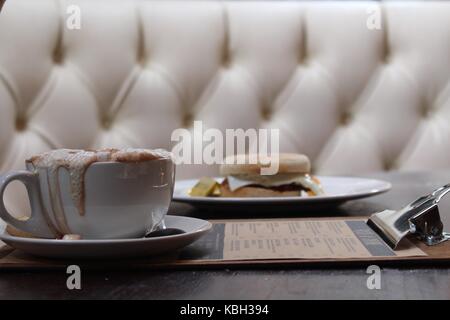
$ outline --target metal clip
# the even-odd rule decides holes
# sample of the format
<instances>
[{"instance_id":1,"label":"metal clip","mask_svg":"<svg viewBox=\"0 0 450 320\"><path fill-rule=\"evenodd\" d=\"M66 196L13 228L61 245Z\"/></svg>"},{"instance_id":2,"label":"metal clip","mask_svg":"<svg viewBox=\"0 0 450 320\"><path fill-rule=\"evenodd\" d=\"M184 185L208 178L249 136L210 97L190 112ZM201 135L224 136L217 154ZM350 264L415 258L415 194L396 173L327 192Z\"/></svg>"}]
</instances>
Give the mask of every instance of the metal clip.
<instances>
[{"instance_id":1,"label":"metal clip","mask_svg":"<svg viewBox=\"0 0 450 320\"><path fill-rule=\"evenodd\" d=\"M443 232L443 225L440 217L439 210L437 205L443 196L450 192L450 183L437 189L430 194L419 198L398 211L388 210L376 213L371 215L367 223L389 246L395 249L403 238L410 234L417 235L419 239L429 246L435 245L450 239L450 233Z\"/></svg>"}]
</instances>

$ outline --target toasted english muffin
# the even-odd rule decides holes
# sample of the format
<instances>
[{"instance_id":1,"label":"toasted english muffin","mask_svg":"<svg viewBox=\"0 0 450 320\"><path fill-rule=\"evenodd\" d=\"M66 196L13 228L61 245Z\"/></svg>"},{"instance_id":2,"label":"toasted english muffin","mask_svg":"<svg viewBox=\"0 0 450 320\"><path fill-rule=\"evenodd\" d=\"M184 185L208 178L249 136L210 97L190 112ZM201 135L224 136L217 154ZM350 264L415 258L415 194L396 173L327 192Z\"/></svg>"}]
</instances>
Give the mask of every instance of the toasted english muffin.
<instances>
[{"instance_id":1,"label":"toasted english muffin","mask_svg":"<svg viewBox=\"0 0 450 320\"><path fill-rule=\"evenodd\" d=\"M316 178L309 175L311 167L308 157L301 154L285 153L262 157L257 155L242 154L225 158L224 162L220 168L220 172L225 178L220 185L220 195L223 197L282 197L301 196L303 191L312 196L322 194L324 194L319 182ZM278 170L274 175L262 175L262 169L271 166L274 162L277 164Z\"/></svg>"},{"instance_id":2,"label":"toasted english muffin","mask_svg":"<svg viewBox=\"0 0 450 320\"><path fill-rule=\"evenodd\" d=\"M302 154L287 153L275 154L277 155L267 156L240 154L226 157L223 163L220 167L220 173L222 176L237 175L255 175L259 176L262 168L268 168L270 161L278 162L278 174L288 174L292 173L299 174L306 174L310 172L311 167L310 162L308 157Z\"/></svg>"}]
</instances>

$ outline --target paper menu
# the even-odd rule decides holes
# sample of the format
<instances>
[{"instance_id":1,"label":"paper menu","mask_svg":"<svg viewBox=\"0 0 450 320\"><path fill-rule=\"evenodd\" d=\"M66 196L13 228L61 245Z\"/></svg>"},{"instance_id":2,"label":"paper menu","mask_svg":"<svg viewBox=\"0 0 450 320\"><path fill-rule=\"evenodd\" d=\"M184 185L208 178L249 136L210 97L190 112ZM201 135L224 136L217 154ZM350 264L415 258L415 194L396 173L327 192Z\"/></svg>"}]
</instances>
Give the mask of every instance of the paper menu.
<instances>
[{"instance_id":1,"label":"paper menu","mask_svg":"<svg viewBox=\"0 0 450 320\"><path fill-rule=\"evenodd\" d=\"M382 257L409 256L427 256L424 252L410 243L405 250L394 251L377 236L367 225L364 220L319 220L276 220L236 221L226 223L224 227L223 246L223 260L246 260L269 259L336 259Z\"/></svg>"}]
</instances>

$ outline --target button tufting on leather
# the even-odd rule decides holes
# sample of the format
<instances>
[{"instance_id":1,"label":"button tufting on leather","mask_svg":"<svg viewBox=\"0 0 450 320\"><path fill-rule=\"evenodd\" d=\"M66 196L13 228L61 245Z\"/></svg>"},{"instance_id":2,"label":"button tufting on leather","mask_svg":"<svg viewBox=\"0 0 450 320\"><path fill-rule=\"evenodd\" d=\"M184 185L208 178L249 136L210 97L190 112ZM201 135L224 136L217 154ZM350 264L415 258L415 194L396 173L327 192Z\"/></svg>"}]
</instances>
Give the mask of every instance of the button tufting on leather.
<instances>
[{"instance_id":1,"label":"button tufting on leather","mask_svg":"<svg viewBox=\"0 0 450 320\"><path fill-rule=\"evenodd\" d=\"M226 51L226 52L222 57L222 67L226 69L227 69L231 68L232 64L232 60L230 55L228 51Z\"/></svg>"},{"instance_id":2,"label":"button tufting on leather","mask_svg":"<svg viewBox=\"0 0 450 320\"><path fill-rule=\"evenodd\" d=\"M425 104L423 104L420 109L420 113L422 118L430 118L432 116L433 112L432 108L429 107Z\"/></svg>"},{"instance_id":3,"label":"button tufting on leather","mask_svg":"<svg viewBox=\"0 0 450 320\"><path fill-rule=\"evenodd\" d=\"M383 162L383 170L387 171L394 170L398 168L398 164L396 160L387 160Z\"/></svg>"},{"instance_id":4,"label":"button tufting on leather","mask_svg":"<svg viewBox=\"0 0 450 320\"><path fill-rule=\"evenodd\" d=\"M101 121L101 125L104 130L110 130L113 125L113 121L112 117L108 116L104 116Z\"/></svg>"},{"instance_id":5,"label":"button tufting on leather","mask_svg":"<svg viewBox=\"0 0 450 320\"><path fill-rule=\"evenodd\" d=\"M142 55L138 54L137 57L136 64L142 68L144 68L149 64L148 62L148 58L144 55Z\"/></svg>"},{"instance_id":6,"label":"button tufting on leather","mask_svg":"<svg viewBox=\"0 0 450 320\"><path fill-rule=\"evenodd\" d=\"M271 119L272 113L270 109L268 108L262 108L261 111L261 116L263 120L267 121Z\"/></svg>"},{"instance_id":7,"label":"button tufting on leather","mask_svg":"<svg viewBox=\"0 0 450 320\"><path fill-rule=\"evenodd\" d=\"M26 130L27 126L27 122L24 116L18 116L16 119L15 127L17 131L21 132Z\"/></svg>"},{"instance_id":8,"label":"button tufting on leather","mask_svg":"<svg viewBox=\"0 0 450 320\"><path fill-rule=\"evenodd\" d=\"M62 29L60 12L54 0L15 0L6 2L0 17L0 147L2 153L9 128L19 131L38 128L37 134L24 134L21 140L11 140L11 148L17 152L16 161L9 163L0 162L0 166L5 171L22 166L24 158L30 153L57 145L78 148L94 148L129 144L132 139L139 145L153 147L166 145L173 130L180 126L191 128L196 117L204 119L205 127L226 128L279 128L280 151L302 152L310 156L319 173L355 174L383 169L438 169L450 167L448 132L450 118L445 111L450 84L450 42L441 41L450 37L450 2L403 4L391 2L372 4L382 8L384 21L381 32L366 28L366 5L350 2L340 5L323 2L282 1L238 2L205 2L200 5L194 1L101 1L70 0L83 11L81 30ZM178 179L217 173L213 167L206 165L179 171ZM112 103L119 91L118 108L104 117L105 110L98 108ZM119 110L122 119L117 134L103 134L102 130L113 130L118 125L116 115ZM399 159L397 164L384 164L383 159ZM57 68L68 61L68 68ZM446 155L436 158L437 151ZM201 101L195 110L190 107ZM14 113L24 116L14 119Z\"/></svg>"},{"instance_id":9,"label":"button tufting on leather","mask_svg":"<svg viewBox=\"0 0 450 320\"><path fill-rule=\"evenodd\" d=\"M186 113L183 115L182 122L182 126L186 128L192 126L194 120L194 116L190 113Z\"/></svg>"},{"instance_id":10,"label":"button tufting on leather","mask_svg":"<svg viewBox=\"0 0 450 320\"><path fill-rule=\"evenodd\" d=\"M344 111L341 116L340 123L343 126L347 126L351 123L353 119L353 114L348 111Z\"/></svg>"},{"instance_id":11,"label":"button tufting on leather","mask_svg":"<svg viewBox=\"0 0 450 320\"><path fill-rule=\"evenodd\" d=\"M58 45L55 49L53 53L53 62L56 64L62 64L64 59L64 51L62 45Z\"/></svg>"}]
</instances>

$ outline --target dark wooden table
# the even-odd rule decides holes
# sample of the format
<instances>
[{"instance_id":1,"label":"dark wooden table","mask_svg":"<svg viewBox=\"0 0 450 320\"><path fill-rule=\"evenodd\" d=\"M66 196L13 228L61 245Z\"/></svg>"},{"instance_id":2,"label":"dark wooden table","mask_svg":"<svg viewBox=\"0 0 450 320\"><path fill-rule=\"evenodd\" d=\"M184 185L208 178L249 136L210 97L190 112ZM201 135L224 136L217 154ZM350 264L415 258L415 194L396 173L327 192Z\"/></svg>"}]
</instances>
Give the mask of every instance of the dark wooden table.
<instances>
[{"instance_id":1,"label":"dark wooden table","mask_svg":"<svg viewBox=\"0 0 450 320\"><path fill-rule=\"evenodd\" d=\"M366 285L368 275L364 267L331 269L292 269L240 270L154 271L82 271L82 289L71 291L66 288L66 275L64 271L52 272L1 272L0 277L0 299L23 298L51 298L55 299L68 298L103 299L113 298L126 299L313 299L450 299L450 266L417 267L409 268L405 266L399 268L383 268L381 275L381 290L369 290ZM390 173L374 174L369 176L387 180L393 182L393 189L388 193L364 200L352 201L332 211L308 213L312 215L367 215L377 210L400 207L421 195L450 181L450 171L442 172L400 173L396 172ZM218 217L213 213L199 213L175 204L171 209L172 213L187 215L196 213L204 217ZM440 205L441 213L445 225L450 229L450 198Z\"/></svg>"}]
</instances>

